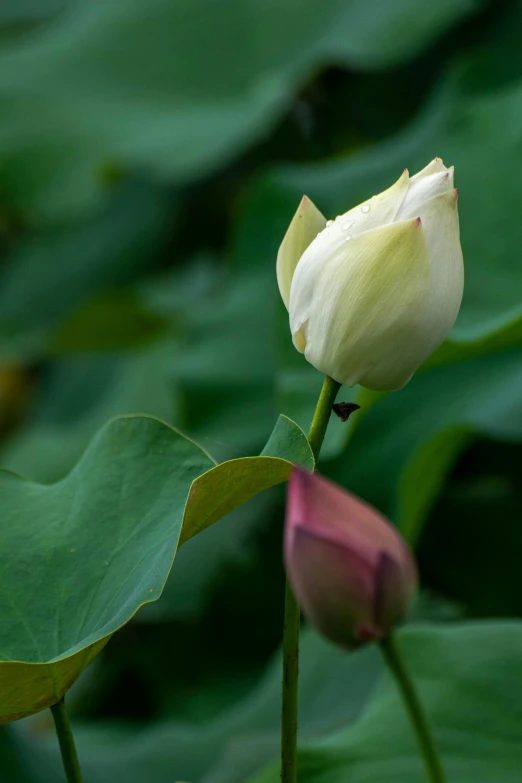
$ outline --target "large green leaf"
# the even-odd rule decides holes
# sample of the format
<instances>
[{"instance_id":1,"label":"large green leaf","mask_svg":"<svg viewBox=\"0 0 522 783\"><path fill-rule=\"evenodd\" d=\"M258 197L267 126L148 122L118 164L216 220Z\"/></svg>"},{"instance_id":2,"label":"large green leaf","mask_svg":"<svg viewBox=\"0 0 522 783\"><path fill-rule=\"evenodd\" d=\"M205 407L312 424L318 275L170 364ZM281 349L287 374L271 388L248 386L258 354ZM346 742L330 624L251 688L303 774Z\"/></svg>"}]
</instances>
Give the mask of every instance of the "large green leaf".
<instances>
[{"instance_id":1,"label":"large green leaf","mask_svg":"<svg viewBox=\"0 0 522 783\"><path fill-rule=\"evenodd\" d=\"M343 63L370 68L405 61L451 25L480 6L476 0L440 0L436 8L410 0L379 5L379 13L365 0L309 0L304 14L299 0L280 0L261 4L253 0L224 0L214 4L199 0L127 0L93 0L72 5L56 24L6 52L1 59L0 108L3 120L0 136L0 166L4 191L19 204L42 213L69 211L86 203L99 193L102 167L112 161L154 168L158 173L182 180L192 179L239 153L249 143L262 137L283 111L293 90L322 64Z\"/></svg>"},{"instance_id":2,"label":"large green leaf","mask_svg":"<svg viewBox=\"0 0 522 783\"><path fill-rule=\"evenodd\" d=\"M522 624L517 622L485 622L450 627L410 627L399 634L399 642L434 729L449 781L456 783L518 783L522 764L520 737L522 729L522 704L512 686L522 677ZM372 700L369 707L354 725L312 746L302 748L299 755L299 780L305 783L380 783L385 780L406 783L420 783L425 776L411 728L394 682L386 678ZM275 767L255 778L256 783L274 783L280 778Z\"/></svg>"},{"instance_id":3,"label":"large green leaf","mask_svg":"<svg viewBox=\"0 0 522 783\"><path fill-rule=\"evenodd\" d=\"M51 486L35 485L5 471L0 476L3 516L0 540L3 562L1 600L0 722L10 721L55 703L121 625L126 623L142 605L159 598L176 550L186 498L191 482L213 463L196 445L157 420L143 416L115 419L99 432L76 467L63 481Z\"/></svg>"},{"instance_id":4,"label":"large green leaf","mask_svg":"<svg viewBox=\"0 0 522 783\"><path fill-rule=\"evenodd\" d=\"M157 419L129 415L112 421L98 433L80 461L65 479L51 486L33 484L9 472L0 473L0 491L5 522L0 533L0 548L4 561L0 607L0 659L0 723L13 720L53 704L70 686L116 630L129 620L141 606L159 598L169 573L183 526L182 541L191 537L258 492L287 479L293 463L280 457L264 456L237 460L215 467L212 459L190 440ZM281 419L272 435L268 449L313 466L313 460L304 434L288 419Z\"/></svg>"}]
</instances>

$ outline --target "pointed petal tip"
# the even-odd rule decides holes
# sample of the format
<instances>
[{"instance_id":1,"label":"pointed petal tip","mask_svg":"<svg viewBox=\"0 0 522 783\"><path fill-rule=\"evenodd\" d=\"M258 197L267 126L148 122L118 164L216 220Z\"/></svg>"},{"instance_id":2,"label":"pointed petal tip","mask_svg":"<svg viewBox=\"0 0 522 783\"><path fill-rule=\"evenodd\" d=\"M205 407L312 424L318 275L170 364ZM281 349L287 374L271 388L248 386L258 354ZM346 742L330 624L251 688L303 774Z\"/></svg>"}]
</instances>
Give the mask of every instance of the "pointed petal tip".
<instances>
[{"instance_id":1,"label":"pointed petal tip","mask_svg":"<svg viewBox=\"0 0 522 783\"><path fill-rule=\"evenodd\" d=\"M446 191L434 197L431 201L445 204L447 206L454 207L458 199L458 188L451 188Z\"/></svg>"},{"instance_id":2,"label":"pointed petal tip","mask_svg":"<svg viewBox=\"0 0 522 783\"><path fill-rule=\"evenodd\" d=\"M399 184L403 186L408 183L409 183L410 177L409 171L408 168L404 168L396 184L396 185Z\"/></svg>"},{"instance_id":3,"label":"pointed petal tip","mask_svg":"<svg viewBox=\"0 0 522 783\"><path fill-rule=\"evenodd\" d=\"M302 220L304 216L308 214L315 206L310 198L305 193L301 199L299 203L298 207L296 211L296 217Z\"/></svg>"},{"instance_id":4,"label":"pointed petal tip","mask_svg":"<svg viewBox=\"0 0 522 783\"><path fill-rule=\"evenodd\" d=\"M308 196L304 195L301 199L284 236L278 251L276 262L276 268L277 280L282 299L288 311L289 308L290 292L293 276L300 259L305 251L324 228L326 224L326 219Z\"/></svg>"},{"instance_id":5,"label":"pointed petal tip","mask_svg":"<svg viewBox=\"0 0 522 783\"><path fill-rule=\"evenodd\" d=\"M395 187L399 186L401 189L406 188L409 184L410 180L410 176L408 168L404 168L395 184Z\"/></svg>"}]
</instances>

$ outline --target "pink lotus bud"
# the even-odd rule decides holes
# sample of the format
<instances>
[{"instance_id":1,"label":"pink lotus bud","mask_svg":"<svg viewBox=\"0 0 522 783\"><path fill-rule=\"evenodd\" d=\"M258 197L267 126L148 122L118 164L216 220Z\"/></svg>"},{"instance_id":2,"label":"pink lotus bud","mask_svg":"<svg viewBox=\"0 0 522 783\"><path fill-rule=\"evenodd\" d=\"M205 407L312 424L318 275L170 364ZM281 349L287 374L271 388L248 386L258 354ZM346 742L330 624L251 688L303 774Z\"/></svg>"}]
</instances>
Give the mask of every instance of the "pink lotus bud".
<instances>
[{"instance_id":1,"label":"pink lotus bud","mask_svg":"<svg viewBox=\"0 0 522 783\"><path fill-rule=\"evenodd\" d=\"M412 553L397 531L381 514L358 498L323 477L295 467L289 482L285 531L285 562L290 583L305 614L312 624L329 639L345 647L352 648L384 637L405 614L416 588L417 572Z\"/></svg>"}]
</instances>

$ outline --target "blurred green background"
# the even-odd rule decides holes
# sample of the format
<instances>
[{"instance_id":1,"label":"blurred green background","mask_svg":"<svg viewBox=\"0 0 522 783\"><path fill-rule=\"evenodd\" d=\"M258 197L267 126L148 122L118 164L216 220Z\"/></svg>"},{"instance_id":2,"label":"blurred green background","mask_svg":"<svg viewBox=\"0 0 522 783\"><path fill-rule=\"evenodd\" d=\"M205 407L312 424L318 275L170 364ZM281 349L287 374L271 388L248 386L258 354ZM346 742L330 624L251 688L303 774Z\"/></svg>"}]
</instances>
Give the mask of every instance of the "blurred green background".
<instances>
[{"instance_id":1,"label":"blurred green background","mask_svg":"<svg viewBox=\"0 0 522 783\"><path fill-rule=\"evenodd\" d=\"M332 421L320 469L384 510L417 545L424 590L414 616L430 623L410 644L426 666L425 636L435 632L438 655L456 681L474 661L496 715L511 709L504 733L522 734L522 713L510 703L513 677L522 682L522 636L519 622L481 623L485 619L522 616L519 556L522 549L522 3L512 0L4 0L0 1L0 464L35 480L52 483L67 473L99 426L114 414L152 413L188 432L218 460L259 453L281 411L307 427L322 378L293 349L274 273L278 245L303 192L332 217L391 184L406 165L412 173L437 155L455 166L467 282L462 309L450 338L403 391L384 396L344 389L342 399L358 399L363 409L346 425ZM258 496L181 549L163 597L117 634L69 695L86 782L239 783L252 779L277 756L282 595L281 533L284 492L281 487ZM302 781L328 783L423 780L420 768L407 761L386 776L364 747L379 664L373 649L346 657L306 631L303 637L301 727L305 751ZM49 713L0 729L0 783L58 783L63 780ZM461 740L463 758L482 758L480 770L469 765L455 781L520 781L522 754L506 742L496 754L481 741ZM339 735L346 758L330 744ZM458 701L449 684L443 702Z\"/></svg>"}]
</instances>

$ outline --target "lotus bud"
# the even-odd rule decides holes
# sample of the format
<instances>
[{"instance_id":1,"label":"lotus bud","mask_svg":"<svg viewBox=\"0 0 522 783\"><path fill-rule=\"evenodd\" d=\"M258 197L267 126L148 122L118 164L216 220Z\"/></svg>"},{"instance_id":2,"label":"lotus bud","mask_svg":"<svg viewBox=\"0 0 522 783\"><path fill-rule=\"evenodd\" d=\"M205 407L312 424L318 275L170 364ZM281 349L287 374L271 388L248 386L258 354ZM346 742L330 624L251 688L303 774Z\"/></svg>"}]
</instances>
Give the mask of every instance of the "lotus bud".
<instances>
[{"instance_id":1,"label":"lotus bud","mask_svg":"<svg viewBox=\"0 0 522 783\"><path fill-rule=\"evenodd\" d=\"M349 649L384 638L406 613L416 588L417 572L412 553L395 528L376 510L342 488L320 476L294 467L288 487L287 510L285 528L285 562L289 581L306 617L328 639Z\"/></svg>"},{"instance_id":2,"label":"lotus bud","mask_svg":"<svg viewBox=\"0 0 522 783\"><path fill-rule=\"evenodd\" d=\"M393 186L333 220L327 221L308 198L303 200L282 242L277 259L277 277L282 298L289 311L291 333L295 347L319 370L346 386L359 384L371 390L390 391L405 385L422 362L443 342L456 320L463 293L464 276L457 206L457 194L453 182L453 168L448 168L436 157L429 165L412 177L405 171Z\"/></svg>"}]
</instances>

